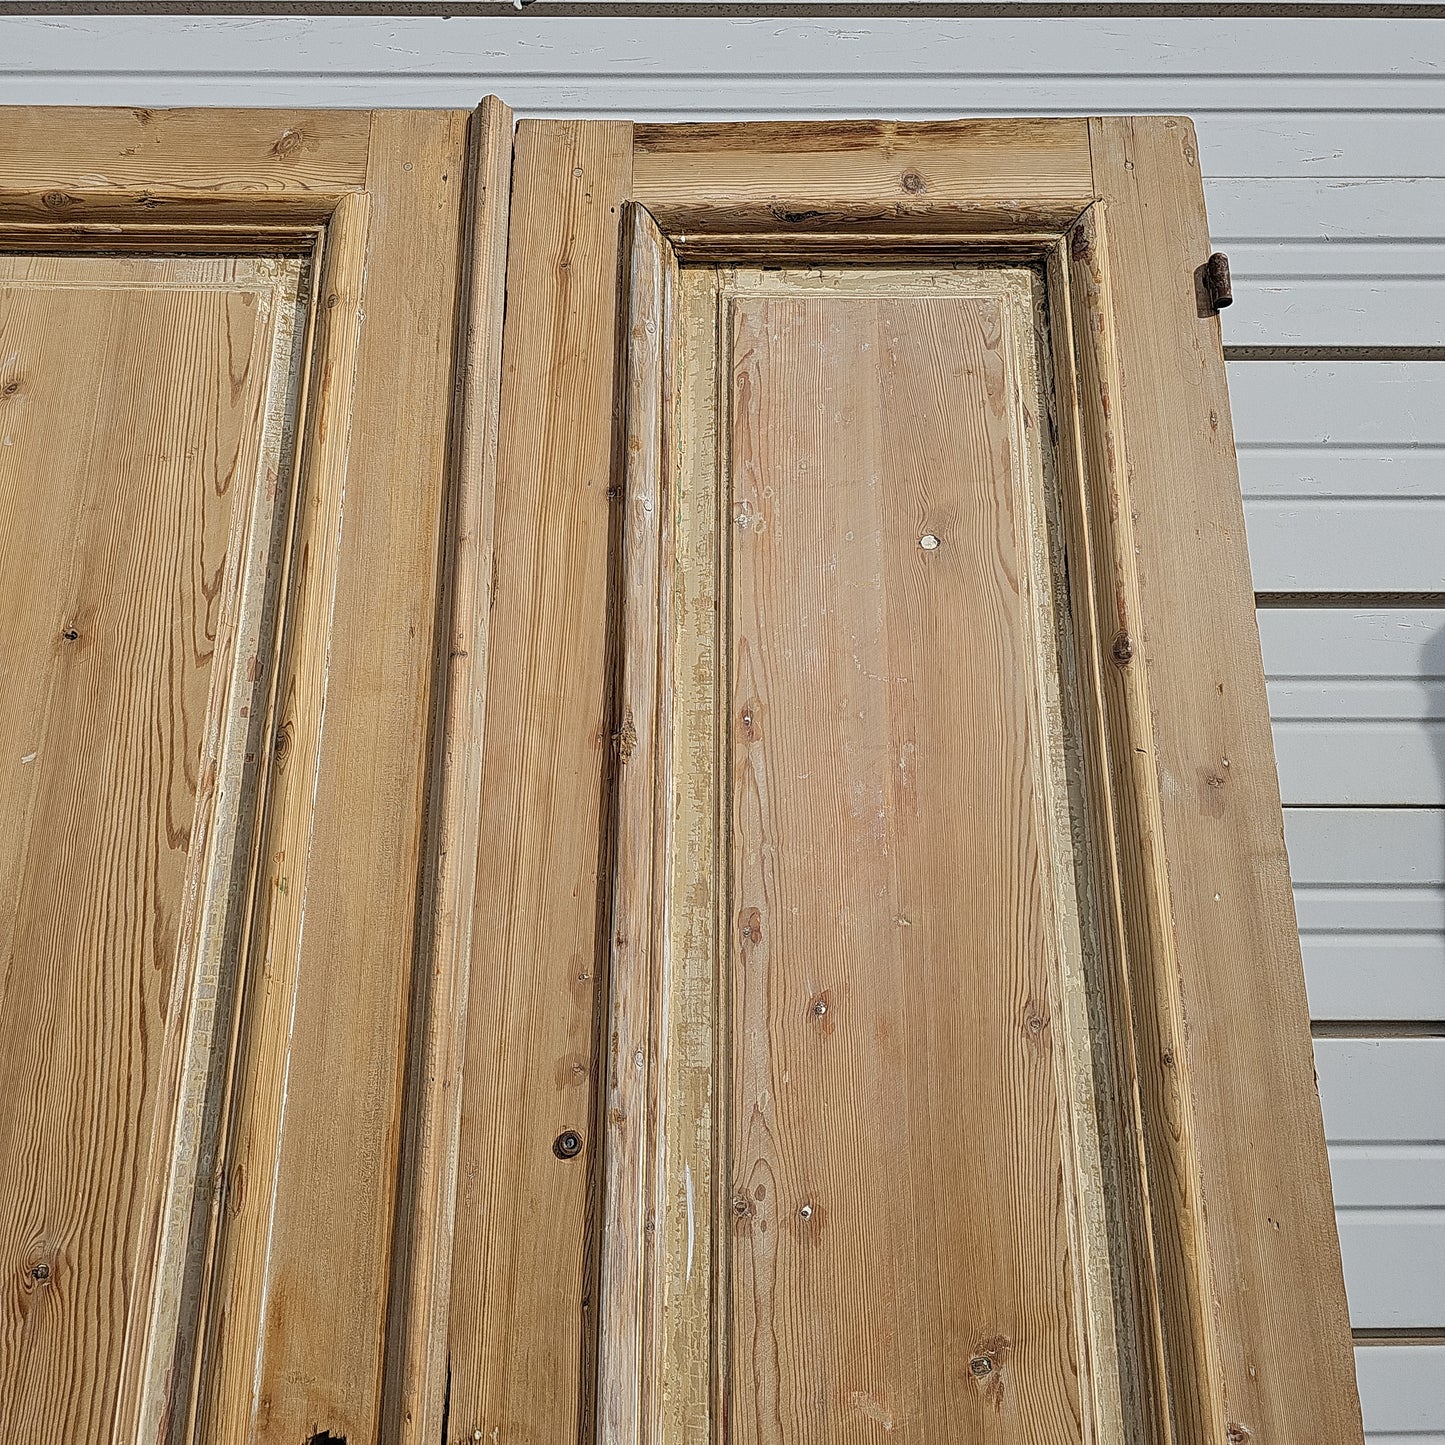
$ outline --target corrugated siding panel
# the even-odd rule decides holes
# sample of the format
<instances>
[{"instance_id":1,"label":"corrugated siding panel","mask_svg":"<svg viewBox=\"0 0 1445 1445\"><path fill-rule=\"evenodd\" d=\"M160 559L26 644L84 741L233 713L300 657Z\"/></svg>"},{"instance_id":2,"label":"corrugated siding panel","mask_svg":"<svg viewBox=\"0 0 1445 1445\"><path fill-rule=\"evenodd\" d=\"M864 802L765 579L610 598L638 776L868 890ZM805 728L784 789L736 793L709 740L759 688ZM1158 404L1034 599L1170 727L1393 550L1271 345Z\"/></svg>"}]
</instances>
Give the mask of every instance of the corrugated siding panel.
<instances>
[{"instance_id":1,"label":"corrugated siding panel","mask_svg":"<svg viewBox=\"0 0 1445 1445\"><path fill-rule=\"evenodd\" d=\"M513 19L290 19L14 18L0 21L0 99L8 103L465 106L494 89L525 113L688 119L725 117L1167 112L1194 116L1216 242L1232 252L1237 302L1222 318L1228 345L1433 348L1445 344L1445 27L1436 22L1275 19L886 20L797 18L559 19L522 14ZM1445 611L1429 607L1266 609L1261 618L1308 985L1315 1015L1326 1021L1445 1020ZM1445 370L1435 362L1235 362L1231 385L1256 586L1273 592L1445 592ZM1445 1322L1445 1040L1320 1038L1317 1052L1356 1324L1418 1328ZM1372 1445L1445 1445L1445 1346L1365 1344L1356 1355Z\"/></svg>"}]
</instances>

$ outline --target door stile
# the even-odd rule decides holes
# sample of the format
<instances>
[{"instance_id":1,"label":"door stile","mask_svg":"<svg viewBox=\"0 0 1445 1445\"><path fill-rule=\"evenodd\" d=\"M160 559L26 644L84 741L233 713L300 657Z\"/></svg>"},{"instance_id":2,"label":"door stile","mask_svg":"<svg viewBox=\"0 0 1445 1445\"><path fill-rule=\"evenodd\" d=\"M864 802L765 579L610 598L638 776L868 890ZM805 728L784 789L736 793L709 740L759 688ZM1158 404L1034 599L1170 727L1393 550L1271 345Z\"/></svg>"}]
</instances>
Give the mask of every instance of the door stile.
<instances>
[{"instance_id":1,"label":"door stile","mask_svg":"<svg viewBox=\"0 0 1445 1445\"><path fill-rule=\"evenodd\" d=\"M504 305L514 125L512 110L495 97L487 97L470 121L453 427L452 479L442 531L444 580L439 615L450 622L438 632L437 676L444 687L433 751L431 829L425 856L433 860L423 886L409 1080L404 1110L397 1218L405 1222L394 1254L385 1438L403 1445L434 1445L441 1436L448 1392L447 1334L474 901L481 848L480 799L485 721Z\"/></svg>"},{"instance_id":2,"label":"door stile","mask_svg":"<svg viewBox=\"0 0 1445 1445\"><path fill-rule=\"evenodd\" d=\"M1210 247L1193 126L1181 117L1104 117L1089 121L1096 187L1105 199L1096 255L1079 268L1111 353L1103 390L1088 399L1114 449L1097 505L1116 495L1114 548L1123 558L1115 657L1127 691L1133 783L1144 806L1133 821L1150 892L1136 914L1147 922L1150 981L1142 1006L1139 1065L1153 1132L1150 1186L1168 1190L1180 1231L1174 1254L1161 1238L1162 1276L1176 1296L1166 1321L1176 1332L1174 1383L1182 1442L1358 1441L1361 1425L1270 729L1217 315L1201 315L1190 284Z\"/></svg>"},{"instance_id":3,"label":"door stile","mask_svg":"<svg viewBox=\"0 0 1445 1445\"><path fill-rule=\"evenodd\" d=\"M1140 642L1137 625L1139 584L1129 484L1129 460L1116 413L1120 388L1114 318L1101 259L1106 255L1107 215L1094 208L1072 238L1067 276L1071 307L1079 323L1073 336L1089 479L1081 501L1094 542L1095 616L1108 616L1092 647L1100 676L1103 736L1112 796L1106 817L1120 820L1112 841L1114 886L1119 900L1122 989L1114 1024L1131 1040L1121 1076L1137 1093L1138 1173L1145 1189L1147 1221L1137 1220L1152 1265L1144 1275L1169 1391L1168 1438L1190 1445L1211 1441L1207 1422L1217 1416L1208 1270L1199 1217L1199 1180L1192 1140L1187 1062L1179 1035L1177 977L1166 864L1162 858L1152 701L1143 669L1132 664Z\"/></svg>"},{"instance_id":4,"label":"door stile","mask_svg":"<svg viewBox=\"0 0 1445 1445\"><path fill-rule=\"evenodd\" d=\"M666 1078L666 989L669 914L667 878L671 856L671 599L673 580L675 306L678 268L672 249L644 208L633 204L627 211L628 278L624 410L625 444L621 573L621 674L615 737L616 833L607 995L602 1129L599 1133L602 1172L597 1423L597 1445L638 1445L655 1437L657 1330L660 1300L653 1266L655 1233L664 1208L657 1151L666 1129L660 1081Z\"/></svg>"}]
</instances>

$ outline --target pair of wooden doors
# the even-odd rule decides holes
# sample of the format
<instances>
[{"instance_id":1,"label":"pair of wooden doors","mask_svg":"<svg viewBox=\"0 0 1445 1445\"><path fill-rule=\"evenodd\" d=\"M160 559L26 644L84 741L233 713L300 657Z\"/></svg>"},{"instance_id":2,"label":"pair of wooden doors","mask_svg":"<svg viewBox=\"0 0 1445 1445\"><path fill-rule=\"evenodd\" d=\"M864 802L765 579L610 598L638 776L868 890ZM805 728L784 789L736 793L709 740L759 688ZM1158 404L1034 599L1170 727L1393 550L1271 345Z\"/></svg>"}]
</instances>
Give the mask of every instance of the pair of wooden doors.
<instances>
[{"instance_id":1,"label":"pair of wooden doors","mask_svg":"<svg viewBox=\"0 0 1445 1445\"><path fill-rule=\"evenodd\" d=\"M492 101L464 112L16 111L0 114L0 1260L0 1433L7 1442L492 1442L1048 1442L1310 1445L1360 1436L1217 327L1195 291L1209 247L1191 128L1180 119L684 126L523 122Z\"/></svg>"}]
</instances>

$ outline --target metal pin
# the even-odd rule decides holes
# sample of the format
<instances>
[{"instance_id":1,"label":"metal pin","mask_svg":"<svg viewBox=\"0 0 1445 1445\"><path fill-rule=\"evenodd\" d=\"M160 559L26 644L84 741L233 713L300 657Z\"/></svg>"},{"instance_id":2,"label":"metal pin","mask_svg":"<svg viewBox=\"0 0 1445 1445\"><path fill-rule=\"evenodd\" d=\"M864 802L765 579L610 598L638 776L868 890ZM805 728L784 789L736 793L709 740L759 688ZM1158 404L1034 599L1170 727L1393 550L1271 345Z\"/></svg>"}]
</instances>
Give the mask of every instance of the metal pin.
<instances>
[{"instance_id":1,"label":"metal pin","mask_svg":"<svg viewBox=\"0 0 1445 1445\"><path fill-rule=\"evenodd\" d=\"M583 1146L583 1139L580 1133L574 1130L566 1130L557 1136L553 1145L554 1154L561 1159L572 1159L581 1153Z\"/></svg>"}]
</instances>

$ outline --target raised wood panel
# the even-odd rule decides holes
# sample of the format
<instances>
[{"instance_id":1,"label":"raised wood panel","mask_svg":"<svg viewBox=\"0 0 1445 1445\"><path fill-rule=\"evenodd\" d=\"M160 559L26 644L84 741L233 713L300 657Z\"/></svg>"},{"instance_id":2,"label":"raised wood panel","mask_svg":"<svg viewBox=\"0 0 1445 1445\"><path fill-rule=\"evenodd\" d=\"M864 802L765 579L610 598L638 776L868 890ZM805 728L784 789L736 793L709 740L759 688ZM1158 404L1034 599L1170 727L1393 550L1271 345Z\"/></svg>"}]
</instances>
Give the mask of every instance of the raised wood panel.
<instances>
[{"instance_id":1,"label":"raised wood panel","mask_svg":"<svg viewBox=\"0 0 1445 1445\"><path fill-rule=\"evenodd\" d=\"M731 1094L731 1427L741 1441L874 1439L878 1429L920 1442L1006 1420L1001 1439L1082 1439L1076 1302L1079 1286L1058 1093L1060 935L1070 903L1047 886L1050 739L1031 613L1040 603L1027 516L1042 505L1024 417L1040 407L1023 366L1033 346L1026 277L1022 312L1004 298L739 293L729 311L729 490L721 503L730 528L729 711L723 730L733 785L726 811L732 885L723 942L730 984ZM951 661L959 636L973 640L966 667Z\"/></svg>"},{"instance_id":2,"label":"raised wood panel","mask_svg":"<svg viewBox=\"0 0 1445 1445\"><path fill-rule=\"evenodd\" d=\"M152 1274L146 1171L152 1149L167 1150L178 1105L163 1067L165 1037L199 970L216 1000L228 891L206 887L206 851L236 848L237 797L254 781L244 723L228 747L219 732L230 695L260 712L273 662L266 632L245 636L243 592L265 591L278 535L271 506L294 412L300 261L0 256L0 596L4 685L0 698L0 1086L0 1252L8 1263L10 1304L0 1338L0 1436L15 1442L106 1438L117 1410L132 1313ZM206 1144L194 1115L176 1129L177 1188L189 1196ZM196 920L197 893L210 916Z\"/></svg>"}]
</instances>

